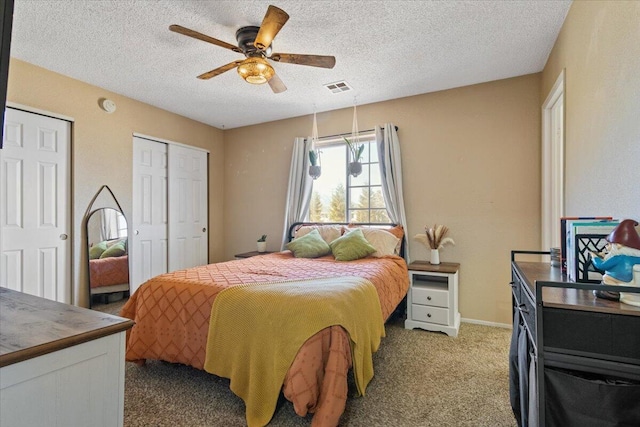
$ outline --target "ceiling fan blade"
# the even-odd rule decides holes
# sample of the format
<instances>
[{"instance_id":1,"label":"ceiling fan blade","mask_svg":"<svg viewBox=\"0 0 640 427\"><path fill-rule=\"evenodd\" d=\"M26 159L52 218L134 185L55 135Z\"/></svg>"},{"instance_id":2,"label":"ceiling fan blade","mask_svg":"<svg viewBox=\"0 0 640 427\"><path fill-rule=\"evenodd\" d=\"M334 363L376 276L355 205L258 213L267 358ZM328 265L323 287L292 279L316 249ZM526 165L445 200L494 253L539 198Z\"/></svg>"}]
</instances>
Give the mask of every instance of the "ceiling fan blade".
<instances>
[{"instance_id":1,"label":"ceiling fan blade","mask_svg":"<svg viewBox=\"0 0 640 427\"><path fill-rule=\"evenodd\" d=\"M274 93L279 93L283 92L287 90L286 86L284 84L277 74L274 74L270 80L269 79L268 83Z\"/></svg>"},{"instance_id":2,"label":"ceiling fan blade","mask_svg":"<svg viewBox=\"0 0 640 427\"><path fill-rule=\"evenodd\" d=\"M210 79L223 73L239 66L245 60L237 60L230 63L217 68L208 72L202 74L196 77L205 80Z\"/></svg>"},{"instance_id":3,"label":"ceiling fan blade","mask_svg":"<svg viewBox=\"0 0 640 427\"><path fill-rule=\"evenodd\" d=\"M261 50L267 49L271 44L273 40L289 18L289 15L281 9L272 5L270 5L264 17L258 33L254 42L254 46Z\"/></svg>"},{"instance_id":4,"label":"ceiling fan blade","mask_svg":"<svg viewBox=\"0 0 640 427\"><path fill-rule=\"evenodd\" d=\"M277 62L289 63L303 65L326 68L332 69L335 65L336 61L334 56L308 55L298 54L274 53L268 58Z\"/></svg>"},{"instance_id":5,"label":"ceiling fan blade","mask_svg":"<svg viewBox=\"0 0 640 427\"><path fill-rule=\"evenodd\" d=\"M200 40L231 50L235 52L242 53L242 50L238 47L225 42L203 34L193 30L175 24L168 27L172 31L184 35Z\"/></svg>"}]
</instances>

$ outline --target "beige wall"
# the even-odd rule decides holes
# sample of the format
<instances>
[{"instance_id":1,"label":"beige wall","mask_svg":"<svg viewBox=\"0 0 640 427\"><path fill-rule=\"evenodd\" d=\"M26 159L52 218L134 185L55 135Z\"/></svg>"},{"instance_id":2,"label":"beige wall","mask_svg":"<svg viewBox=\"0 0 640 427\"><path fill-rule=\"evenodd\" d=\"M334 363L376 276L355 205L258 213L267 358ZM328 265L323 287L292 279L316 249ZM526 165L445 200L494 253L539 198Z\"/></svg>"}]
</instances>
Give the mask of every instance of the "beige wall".
<instances>
[{"instance_id":1,"label":"beige wall","mask_svg":"<svg viewBox=\"0 0 640 427\"><path fill-rule=\"evenodd\" d=\"M618 218L633 218L640 221L640 1L574 1L543 72L541 98L545 99L560 72L565 68L566 166L566 215L599 215L608 214Z\"/></svg>"},{"instance_id":2,"label":"beige wall","mask_svg":"<svg viewBox=\"0 0 640 427\"><path fill-rule=\"evenodd\" d=\"M461 317L507 324L511 321L509 254L510 249L538 249L540 242L540 73L445 91L359 106L358 117L360 129L371 129L374 125L391 122L398 126L402 152L404 191L410 237L422 231L426 224L440 223L449 226L456 245L442 250L441 260L461 263L460 290ZM279 250L283 228L283 217L292 147L294 137L311 134L312 116L296 118L225 131L225 256L230 259L234 253L254 250L257 236L268 233L268 250ZM320 135L327 135L351 131L352 108L317 114ZM410 246L412 259L428 259L427 250L411 239Z\"/></svg>"},{"instance_id":3,"label":"beige wall","mask_svg":"<svg viewBox=\"0 0 640 427\"><path fill-rule=\"evenodd\" d=\"M121 204L127 218L131 219L132 199L132 134L136 132L207 149L210 153L209 160L209 224L210 236L209 255L211 262L223 259L223 242L222 238L223 216L222 206L223 192L223 161L224 155L223 134L220 130L134 100L12 58L9 73L8 101L74 118L72 126L72 186L73 270L74 302L78 305L85 305L87 300L86 283L86 251L80 249L84 241L83 218L90 200L103 184L109 185ZM108 97L118 105L115 113L108 114L99 108L98 99Z\"/></svg>"}]
</instances>

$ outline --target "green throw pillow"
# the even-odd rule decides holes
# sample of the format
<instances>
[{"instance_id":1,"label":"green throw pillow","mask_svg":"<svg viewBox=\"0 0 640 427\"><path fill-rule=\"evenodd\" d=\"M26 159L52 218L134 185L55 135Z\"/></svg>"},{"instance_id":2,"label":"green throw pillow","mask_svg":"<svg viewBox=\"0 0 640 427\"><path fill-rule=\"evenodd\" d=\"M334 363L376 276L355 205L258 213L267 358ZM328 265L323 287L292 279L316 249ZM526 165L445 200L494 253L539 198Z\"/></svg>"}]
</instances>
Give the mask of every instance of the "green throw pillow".
<instances>
[{"instance_id":1,"label":"green throw pillow","mask_svg":"<svg viewBox=\"0 0 640 427\"><path fill-rule=\"evenodd\" d=\"M113 245L104 251L100 257L101 259L103 258L114 257L118 257L126 254L125 243L125 241L121 241Z\"/></svg>"},{"instance_id":2,"label":"green throw pillow","mask_svg":"<svg viewBox=\"0 0 640 427\"><path fill-rule=\"evenodd\" d=\"M332 251L327 243L321 237L317 229L315 229L301 237L296 238L287 244L286 248L292 251L295 257L300 258L317 258L328 254Z\"/></svg>"},{"instance_id":3,"label":"green throw pillow","mask_svg":"<svg viewBox=\"0 0 640 427\"><path fill-rule=\"evenodd\" d=\"M102 241L93 245L89 250L89 259L97 259L101 257L101 256L107 248L107 243L106 241Z\"/></svg>"},{"instance_id":4,"label":"green throw pillow","mask_svg":"<svg viewBox=\"0 0 640 427\"><path fill-rule=\"evenodd\" d=\"M336 260L341 261L348 261L360 259L368 256L376 252L376 248L371 245L364 237L362 230L358 229L355 229L344 234L344 235L330 243L331 250Z\"/></svg>"}]
</instances>

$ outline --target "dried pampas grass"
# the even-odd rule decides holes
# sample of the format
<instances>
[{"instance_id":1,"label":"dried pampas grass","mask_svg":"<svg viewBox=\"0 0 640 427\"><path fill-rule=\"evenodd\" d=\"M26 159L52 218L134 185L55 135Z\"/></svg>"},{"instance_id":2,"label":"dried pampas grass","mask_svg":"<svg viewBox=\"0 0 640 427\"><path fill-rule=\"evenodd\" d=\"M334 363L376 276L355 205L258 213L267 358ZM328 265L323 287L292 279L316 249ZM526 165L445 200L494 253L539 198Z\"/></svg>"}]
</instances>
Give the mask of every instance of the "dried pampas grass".
<instances>
[{"instance_id":1,"label":"dried pampas grass","mask_svg":"<svg viewBox=\"0 0 640 427\"><path fill-rule=\"evenodd\" d=\"M440 249L447 244L456 245L452 238L446 237L449 231L448 227L443 225L439 225L435 224L432 228L425 227L425 234L417 234L414 239L424 244L427 248L434 249Z\"/></svg>"}]
</instances>

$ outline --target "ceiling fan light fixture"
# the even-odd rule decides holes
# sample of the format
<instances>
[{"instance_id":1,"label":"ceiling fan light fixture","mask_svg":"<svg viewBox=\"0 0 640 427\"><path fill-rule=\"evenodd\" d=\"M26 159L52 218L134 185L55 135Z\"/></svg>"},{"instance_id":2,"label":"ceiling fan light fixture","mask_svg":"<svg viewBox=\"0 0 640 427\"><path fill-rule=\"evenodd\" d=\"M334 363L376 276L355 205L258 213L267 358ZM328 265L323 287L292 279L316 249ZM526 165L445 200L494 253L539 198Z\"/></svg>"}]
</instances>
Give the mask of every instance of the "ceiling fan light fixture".
<instances>
[{"instance_id":1,"label":"ceiling fan light fixture","mask_svg":"<svg viewBox=\"0 0 640 427\"><path fill-rule=\"evenodd\" d=\"M273 68L264 58L258 57L252 57L247 59L237 67L238 74L247 82L253 84L262 84L266 83L274 76L275 72Z\"/></svg>"}]
</instances>

